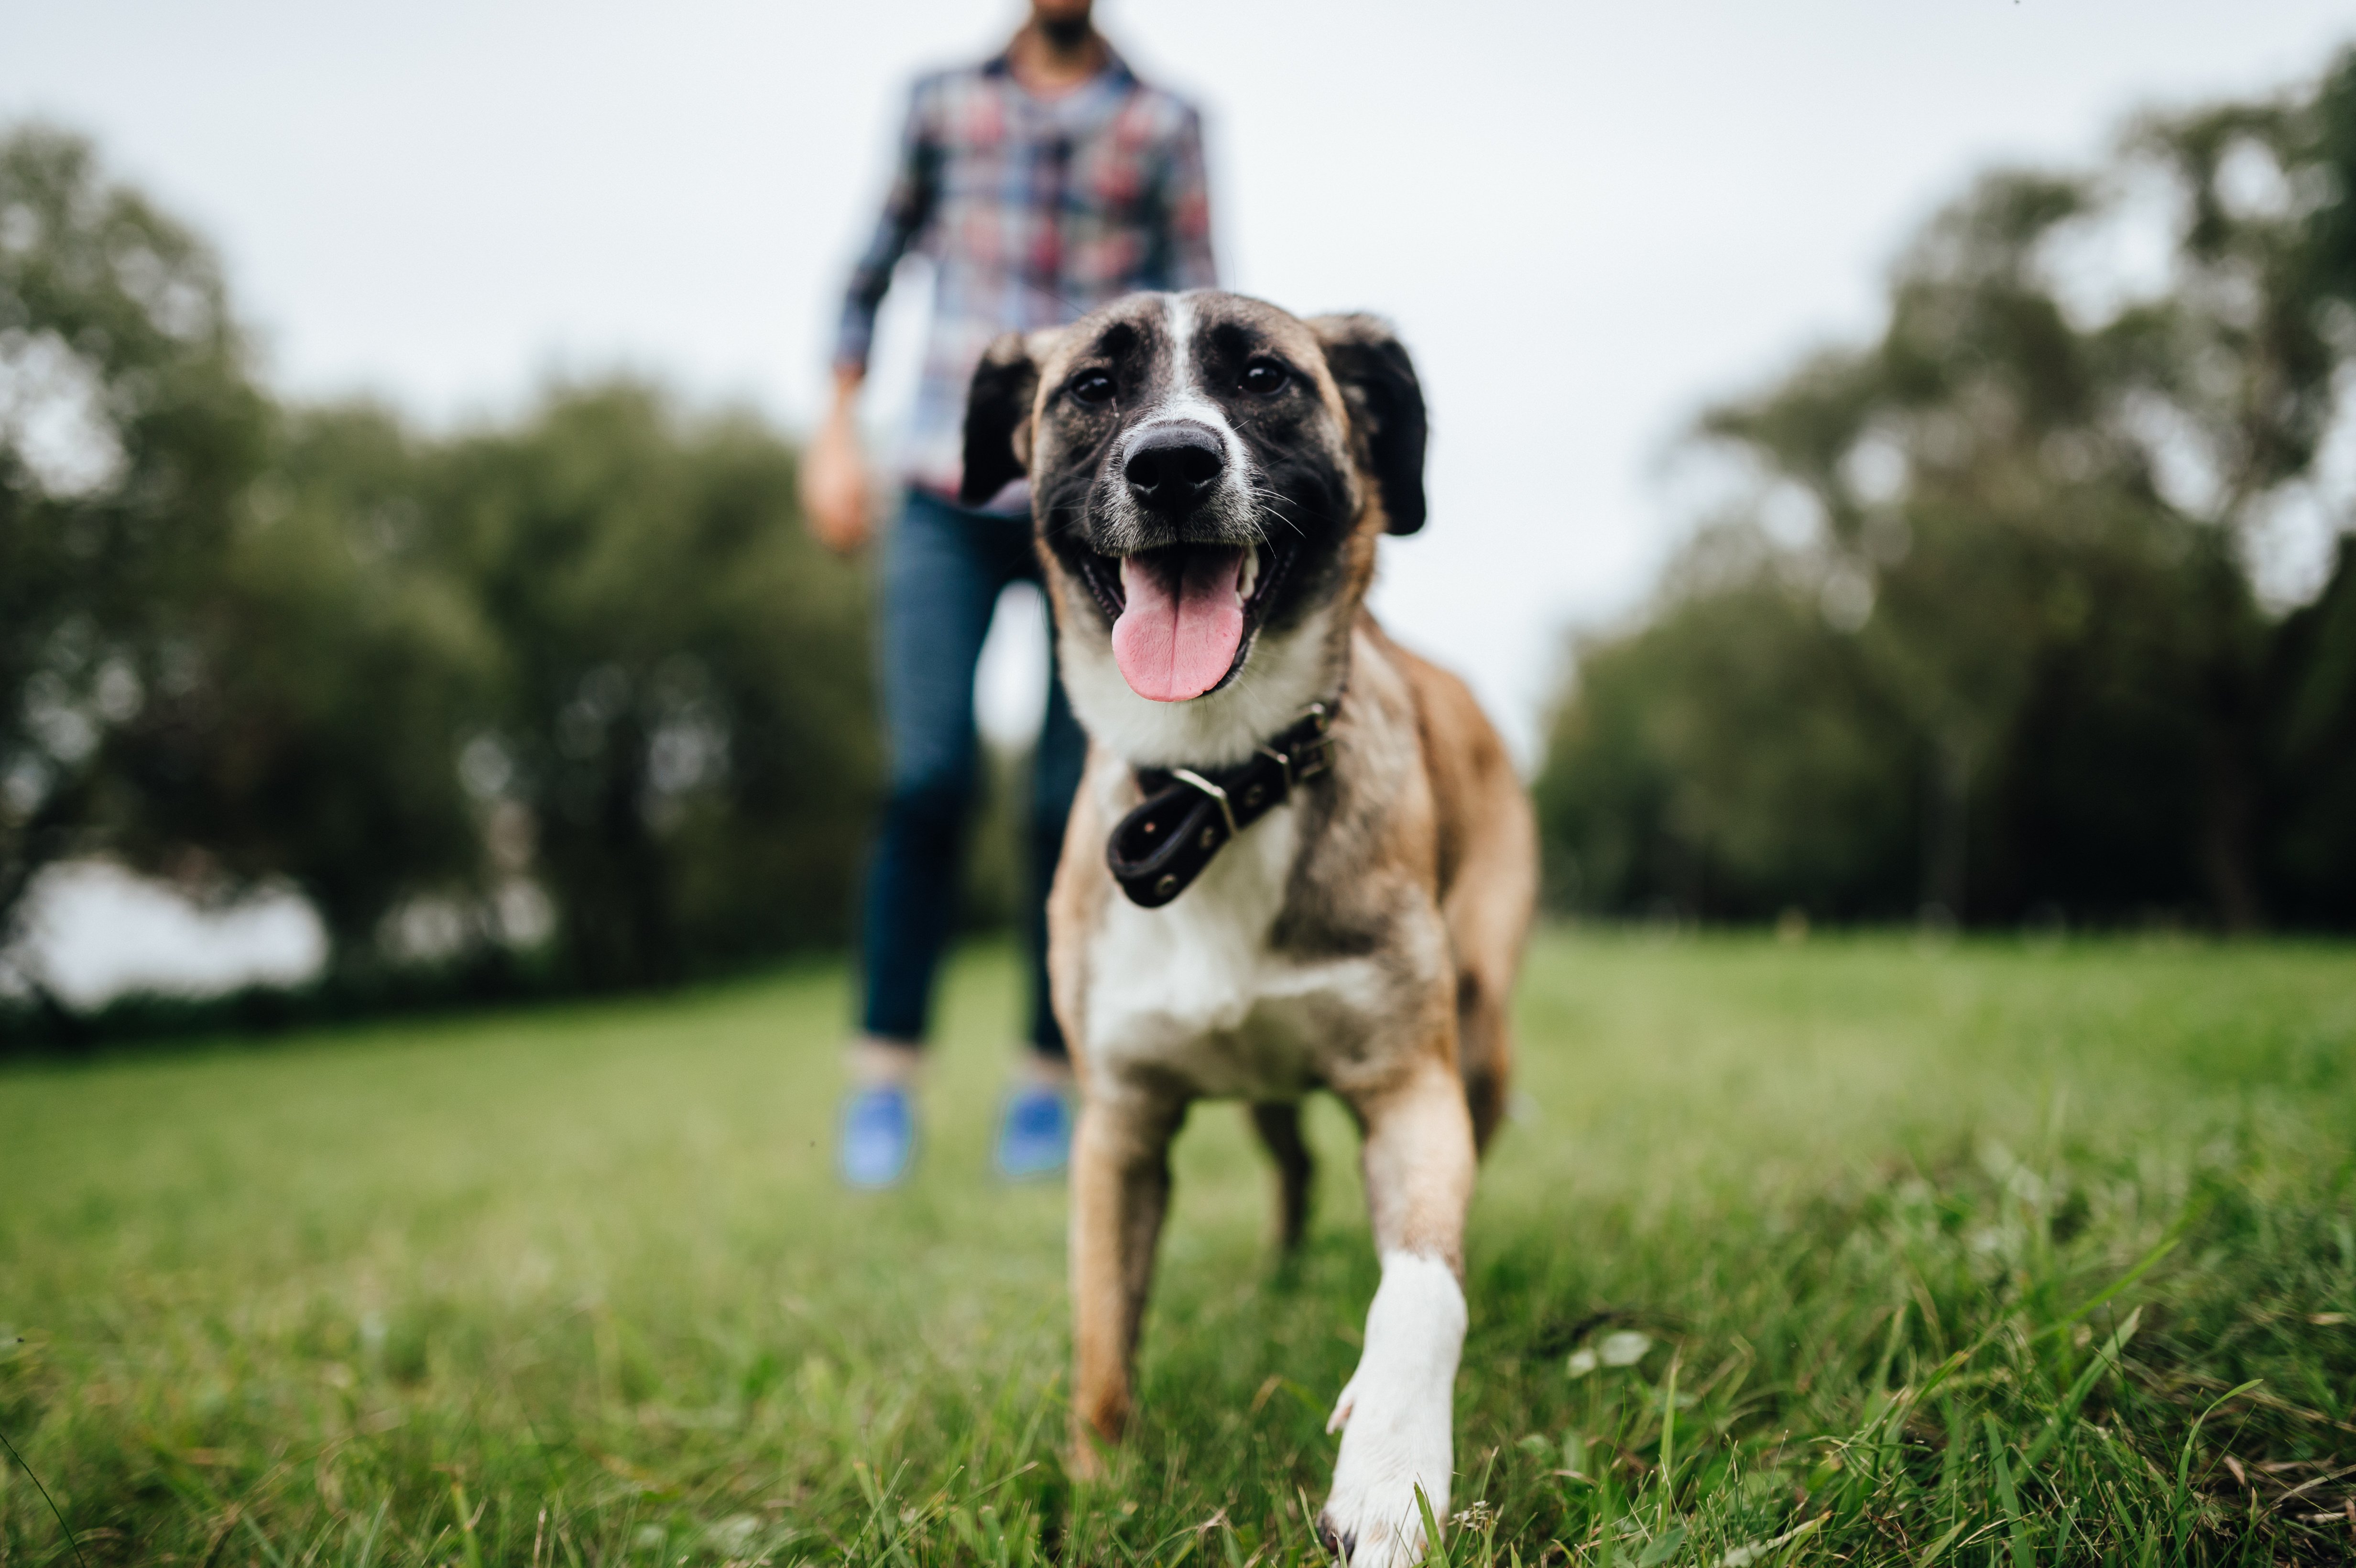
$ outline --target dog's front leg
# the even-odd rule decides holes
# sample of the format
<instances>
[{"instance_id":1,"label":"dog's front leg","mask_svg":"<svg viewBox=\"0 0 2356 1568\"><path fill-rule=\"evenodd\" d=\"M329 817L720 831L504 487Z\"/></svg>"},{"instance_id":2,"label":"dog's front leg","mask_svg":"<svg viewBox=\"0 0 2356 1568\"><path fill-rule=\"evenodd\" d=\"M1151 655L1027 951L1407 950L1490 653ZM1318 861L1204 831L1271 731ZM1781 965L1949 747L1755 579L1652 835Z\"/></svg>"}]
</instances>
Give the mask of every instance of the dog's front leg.
<instances>
[{"instance_id":1,"label":"dog's front leg","mask_svg":"<svg viewBox=\"0 0 2356 1568\"><path fill-rule=\"evenodd\" d=\"M1355 1568L1387 1568L1420 1559L1427 1545L1415 1492L1420 1487L1438 1522L1447 1520L1452 1464L1452 1388L1468 1319L1462 1280L1463 1228L1477 1162L1472 1125L1459 1076L1436 1054L1423 1060L1405 1083L1356 1104L1366 1129L1363 1155L1366 1191L1383 1275L1367 1316L1360 1363L1338 1399L1328 1429L1344 1429L1331 1494L1319 1520L1322 1531Z\"/></svg>"},{"instance_id":2,"label":"dog's front leg","mask_svg":"<svg viewBox=\"0 0 2356 1568\"><path fill-rule=\"evenodd\" d=\"M1168 1148L1184 1107L1135 1097L1092 1097L1082 1107L1073 1147L1070 1254L1076 1356L1071 1444L1074 1475L1095 1479L1104 1472L1095 1441L1119 1442L1131 1406L1131 1365L1169 1191Z\"/></svg>"}]
</instances>

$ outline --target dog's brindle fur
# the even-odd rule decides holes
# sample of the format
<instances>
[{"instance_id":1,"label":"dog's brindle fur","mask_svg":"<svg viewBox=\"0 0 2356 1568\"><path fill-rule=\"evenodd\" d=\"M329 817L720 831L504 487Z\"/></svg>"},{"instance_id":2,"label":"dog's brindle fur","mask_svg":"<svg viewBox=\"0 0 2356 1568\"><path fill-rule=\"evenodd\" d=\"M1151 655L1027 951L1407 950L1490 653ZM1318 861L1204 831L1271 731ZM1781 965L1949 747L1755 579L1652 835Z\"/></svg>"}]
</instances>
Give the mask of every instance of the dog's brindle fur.
<instances>
[{"instance_id":1,"label":"dog's brindle fur","mask_svg":"<svg viewBox=\"0 0 2356 1568\"><path fill-rule=\"evenodd\" d=\"M1082 1476L1102 1473L1096 1440L1118 1440L1131 1411L1131 1362L1170 1185L1166 1148L1194 1098L1243 1097L1279 1168L1280 1234L1296 1243L1304 1224L1311 1169L1297 1122L1299 1097L1318 1086L1340 1095L1361 1125L1365 1184L1382 1271L1357 1371L1338 1398L1333 1424L1347 1424L1320 1530L1358 1564L1411 1562L1425 1547L1414 1488L1448 1518L1452 1382L1463 1335L1462 1233L1478 1155L1502 1115L1511 1054L1505 1010L1534 899L1535 836L1527 803L1499 739L1462 682L1392 644L1364 608L1380 535L1421 525L1424 414L1411 364L1386 326L1365 316L1302 319L1238 295L1132 295L1066 328L1001 339L977 371L968 418L966 496L978 499L1028 472L1066 685L1092 744L1049 904L1052 991L1084 1091L1073 1156L1071 1253L1076 1355L1072 1462ZM1347 690L1333 731L1333 766L1221 852L1192 888L1157 911L1128 903L1104 863L1108 827L1139 801L1136 767L1233 765L1319 700ZM1244 546L1257 565L1239 655L1225 683L1188 702L1155 703L1129 689L1110 651L1123 554L1188 545ZM1141 504L1124 474L1142 432L1176 422L1213 432L1224 459L1217 483L1180 515Z\"/></svg>"}]
</instances>

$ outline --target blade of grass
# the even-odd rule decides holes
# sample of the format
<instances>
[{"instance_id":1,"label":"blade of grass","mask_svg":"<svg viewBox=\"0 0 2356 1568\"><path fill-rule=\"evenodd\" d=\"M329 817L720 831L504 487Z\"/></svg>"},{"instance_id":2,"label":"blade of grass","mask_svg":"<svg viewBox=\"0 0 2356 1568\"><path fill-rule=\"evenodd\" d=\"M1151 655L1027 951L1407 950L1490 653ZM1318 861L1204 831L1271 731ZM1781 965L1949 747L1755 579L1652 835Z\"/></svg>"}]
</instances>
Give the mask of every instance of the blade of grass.
<instances>
[{"instance_id":1,"label":"blade of grass","mask_svg":"<svg viewBox=\"0 0 2356 1568\"><path fill-rule=\"evenodd\" d=\"M1969 1520L1959 1520L1929 1546L1915 1561L1915 1568L1930 1568L1965 1529Z\"/></svg>"},{"instance_id":2,"label":"blade of grass","mask_svg":"<svg viewBox=\"0 0 2356 1568\"><path fill-rule=\"evenodd\" d=\"M239 1522L253 1538L273 1568L286 1568L284 1556L262 1531L250 1510L240 1514ZM479 1568L478 1563L470 1568Z\"/></svg>"},{"instance_id":3,"label":"blade of grass","mask_svg":"<svg viewBox=\"0 0 2356 1568\"><path fill-rule=\"evenodd\" d=\"M1907 1297L1900 1296L1892 1312L1890 1328L1883 1350L1873 1377L1871 1389L1878 1393L1887 1388L1890 1371L1895 1362L1902 1339L1911 1302Z\"/></svg>"},{"instance_id":4,"label":"blade of grass","mask_svg":"<svg viewBox=\"0 0 2356 1568\"><path fill-rule=\"evenodd\" d=\"M1673 1352L1665 1378L1664 1421L1661 1452L1661 1476L1662 1494L1658 1508L1658 1530L1665 1534L1675 1487L1675 1447L1676 1408L1676 1387L1678 1379L1680 1352Z\"/></svg>"},{"instance_id":5,"label":"blade of grass","mask_svg":"<svg viewBox=\"0 0 2356 1568\"><path fill-rule=\"evenodd\" d=\"M1616 1482L1608 1456L1606 1461L1600 1468L1601 1473L1596 1498L1596 1511L1599 1541L1597 1568L1613 1568L1616 1545L1615 1532L1619 1508Z\"/></svg>"},{"instance_id":6,"label":"blade of grass","mask_svg":"<svg viewBox=\"0 0 2356 1568\"><path fill-rule=\"evenodd\" d=\"M2031 1338L2044 1338L2062 1331L2135 1285L2179 1244L2183 1236L2206 1206L2189 1209L2171 1228L2169 1233L2127 1272L2098 1294L2045 1327Z\"/></svg>"},{"instance_id":7,"label":"blade of grass","mask_svg":"<svg viewBox=\"0 0 2356 1568\"><path fill-rule=\"evenodd\" d=\"M1430 1568L1451 1568L1449 1556L1428 1498L1420 1484L1415 1487L1416 1502L1426 1533L1426 1552L1422 1562Z\"/></svg>"},{"instance_id":8,"label":"blade of grass","mask_svg":"<svg viewBox=\"0 0 2356 1568\"><path fill-rule=\"evenodd\" d=\"M2228 1402L2261 1386L2263 1379L2253 1379L2222 1395L2202 1412L2190 1427L2180 1453L2176 1480L2176 1506L2179 1508L2190 1491L2190 1469L2195 1446L2202 1425L2216 1410Z\"/></svg>"},{"instance_id":9,"label":"blade of grass","mask_svg":"<svg viewBox=\"0 0 2356 1568\"><path fill-rule=\"evenodd\" d=\"M2103 1373L2115 1368L2124 1347L2136 1330L2142 1309L2138 1306L2101 1347L2090 1366L2079 1376L2049 1417L2047 1424L2022 1456L2023 1472L2033 1469L2058 1439Z\"/></svg>"},{"instance_id":10,"label":"blade of grass","mask_svg":"<svg viewBox=\"0 0 2356 1568\"><path fill-rule=\"evenodd\" d=\"M1342 1562L1338 1552L1329 1553L1318 1531L1319 1512L1311 1503L1304 1489L1296 1484L1294 1490L1301 1511L1301 1518L1308 1530L1311 1544L1314 1549L1315 1560L1323 1563L1330 1557L1333 1563L1339 1565Z\"/></svg>"},{"instance_id":11,"label":"blade of grass","mask_svg":"<svg viewBox=\"0 0 2356 1568\"><path fill-rule=\"evenodd\" d=\"M483 1568L482 1555L466 1495L461 1482L454 1475L450 1482L454 1510L461 1535L463 1556L468 1568Z\"/></svg>"},{"instance_id":12,"label":"blade of grass","mask_svg":"<svg viewBox=\"0 0 2356 1568\"><path fill-rule=\"evenodd\" d=\"M79 1542L39 1477L33 1471L4 1435L0 1435L0 1446L5 1446L9 1456L33 1482L58 1523L75 1556L77 1563L87 1568Z\"/></svg>"},{"instance_id":13,"label":"blade of grass","mask_svg":"<svg viewBox=\"0 0 2356 1568\"><path fill-rule=\"evenodd\" d=\"M2034 1568L2035 1559L2029 1544L2028 1524L2022 1513L2008 1465L2005 1457L2006 1445L2002 1431L1993 1415L1983 1416L1998 1499L2009 1524L2009 1547L2015 1568Z\"/></svg>"},{"instance_id":14,"label":"blade of grass","mask_svg":"<svg viewBox=\"0 0 2356 1568\"><path fill-rule=\"evenodd\" d=\"M1484 1517L1482 1531L1481 1557L1483 1564L1493 1563L1494 1536L1500 1515L1497 1509L1483 1507ZM1483 1505L1490 1495L1490 1482L1494 1476L1500 1450L1493 1446L1487 1453L1480 1478L1473 1490L1476 1506Z\"/></svg>"},{"instance_id":15,"label":"blade of grass","mask_svg":"<svg viewBox=\"0 0 2356 1568\"><path fill-rule=\"evenodd\" d=\"M1767 1541L1732 1548L1716 1560L1716 1568L1757 1568L1779 1553L1784 1552L1821 1528L1828 1516L1820 1515Z\"/></svg>"},{"instance_id":16,"label":"blade of grass","mask_svg":"<svg viewBox=\"0 0 2356 1568\"><path fill-rule=\"evenodd\" d=\"M362 1541L354 1568L369 1568L376 1544L391 1505L390 1499L381 1499L370 1520L368 1534Z\"/></svg>"},{"instance_id":17,"label":"blade of grass","mask_svg":"<svg viewBox=\"0 0 2356 1568\"><path fill-rule=\"evenodd\" d=\"M2118 1279L2094 1296L2031 1335L2032 1341L2065 1329L2136 1283L2180 1243L2181 1237L2196 1215L2190 1210L2171 1229L2171 1232ZM1958 1373L2009 1326L2000 1316L1968 1345L1952 1354L1935 1369L1922 1389L1910 1394L1909 1403L1919 1403Z\"/></svg>"}]
</instances>

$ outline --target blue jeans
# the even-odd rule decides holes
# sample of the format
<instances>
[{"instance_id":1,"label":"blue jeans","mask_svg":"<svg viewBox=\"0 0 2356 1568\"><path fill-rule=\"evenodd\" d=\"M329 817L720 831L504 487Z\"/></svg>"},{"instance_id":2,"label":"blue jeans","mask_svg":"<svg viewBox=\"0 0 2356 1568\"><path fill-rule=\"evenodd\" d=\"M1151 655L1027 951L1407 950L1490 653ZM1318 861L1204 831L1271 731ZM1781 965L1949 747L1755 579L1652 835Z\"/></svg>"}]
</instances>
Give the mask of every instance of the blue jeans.
<instances>
[{"instance_id":1,"label":"blue jeans","mask_svg":"<svg viewBox=\"0 0 2356 1568\"><path fill-rule=\"evenodd\" d=\"M880 666L889 763L888 795L866 878L862 928L864 989L862 1027L869 1035L916 1044L925 1037L937 969L956 918L966 828L977 792L979 743L972 713L976 667L1000 593L1012 581L1040 580L1028 517L970 511L924 491L912 490L889 546L883 573ZM1065 825L1085 759L1085 741L1055 677L1051 647L1048 699L1032 768L1028 867L1023 909L1031 995L1030 1039L1042 1053L1061 1058L1066 1047L1050 1006L1045 972L1045 896L1061 848Z\"/></svg>"}]
</instances>

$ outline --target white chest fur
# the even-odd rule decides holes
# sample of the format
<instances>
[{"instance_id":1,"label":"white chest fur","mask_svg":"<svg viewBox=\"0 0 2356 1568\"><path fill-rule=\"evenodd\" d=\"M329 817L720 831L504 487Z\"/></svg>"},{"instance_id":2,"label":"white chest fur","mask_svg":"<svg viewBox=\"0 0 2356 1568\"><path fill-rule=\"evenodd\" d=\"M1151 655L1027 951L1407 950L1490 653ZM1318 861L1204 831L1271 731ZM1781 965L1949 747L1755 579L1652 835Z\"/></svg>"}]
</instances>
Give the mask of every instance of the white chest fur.
<instances>
[{"instance_id":1,"label":"white chest fur","mask_svg":"<svg viewBox=\"0 0 2356 1568\"><path fill-rule=\"evenodd\" d=\"M1091 1067L1114 1078L1141 1068L1176 1076L1200 1096L1290 1098L1319 1080L1322 1053L1364 1029L1379 1008L1380 972L1368 958L1304 961L1272 951L1269 940L1298 850L1298 808L1288 804L1270 813L1220 851L1195 883L1167 906L1147 911L1114 896L1089 943L1086 1046Z\"/></svg>"}]
</instances>

